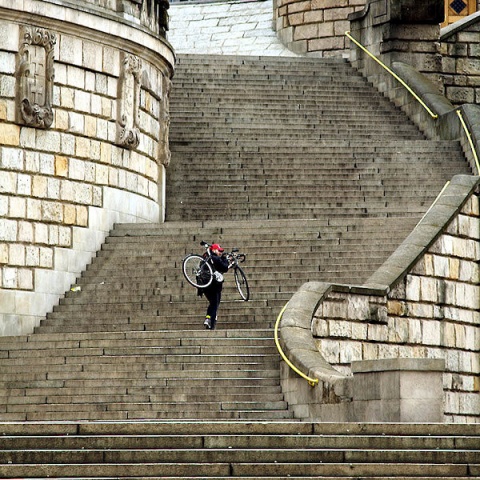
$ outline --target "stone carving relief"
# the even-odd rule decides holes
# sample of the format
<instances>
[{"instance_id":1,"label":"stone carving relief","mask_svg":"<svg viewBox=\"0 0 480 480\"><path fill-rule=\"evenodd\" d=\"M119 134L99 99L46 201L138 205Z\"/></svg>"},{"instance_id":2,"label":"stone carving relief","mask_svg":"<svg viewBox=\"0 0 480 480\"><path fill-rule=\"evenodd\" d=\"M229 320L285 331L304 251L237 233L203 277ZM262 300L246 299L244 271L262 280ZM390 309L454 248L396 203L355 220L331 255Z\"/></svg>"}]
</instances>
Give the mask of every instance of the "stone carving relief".
<instances>
[{"instance_id":1,"label":"stone carving relief","mask_svg":"<svg viewBox=\"0 0 480 480\"><path fill-rule=\"evenodd\" d=\"M139 112L141 79L141 60L137 57L123 52L122 67L119 80L118 97L118 123L117 127L118 135L117 141L119 145L129 149L134 149L138 147L140 140L139 127Z\"/></svg>"},{"instance_id":2,"label":"stone carving relief","mask_svg":"<svg viewBox=\"0 0 480 480\"><path fill-rule=\"evenodd\" d=\"M54 116L52 106L54 75L54 46L56 42L56 34L45 29L24 27L21 31L20 47L18 57L16 77L17 81L17 121L32 127L43 128L48 128L52 125Z\"/></svg>"},{"instance_id":3,"label":"stone carving relief","mask_svg":"<svg viewBox=\"0 0 480 480\"><path fill-rule=\"evenodd\" d=\"M169 99L172 83L171 79L165 75L163 77L163 100L161 105L160 120L159 149L159 160L166 168L170 163L171 155L169 147L169 125L170 127Z\"/></svg>"}]
</instances>

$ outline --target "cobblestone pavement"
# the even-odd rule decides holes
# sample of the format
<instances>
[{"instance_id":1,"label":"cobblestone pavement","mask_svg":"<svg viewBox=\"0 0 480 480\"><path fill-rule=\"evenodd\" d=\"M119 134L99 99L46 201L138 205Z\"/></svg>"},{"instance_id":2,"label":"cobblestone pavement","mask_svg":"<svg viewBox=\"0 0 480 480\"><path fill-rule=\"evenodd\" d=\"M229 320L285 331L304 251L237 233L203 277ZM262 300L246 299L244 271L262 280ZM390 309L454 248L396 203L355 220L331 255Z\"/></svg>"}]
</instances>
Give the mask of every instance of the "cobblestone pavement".
<instances>
[{"instance_id":1,"label":"cobblestone pavement","mask_svg":"<svg viewBox=\"0 0 480 480\"><path fill-rule=\"evenodd\" d=\"M169 11L170 17L170 29L167 37L177 53L240 55L285 56L299 56L286 48L278 39L272 27L273 17L273 7L272 0L233 2L219 2L207 4L171 4Z\"/></svg>"}]
</instances>

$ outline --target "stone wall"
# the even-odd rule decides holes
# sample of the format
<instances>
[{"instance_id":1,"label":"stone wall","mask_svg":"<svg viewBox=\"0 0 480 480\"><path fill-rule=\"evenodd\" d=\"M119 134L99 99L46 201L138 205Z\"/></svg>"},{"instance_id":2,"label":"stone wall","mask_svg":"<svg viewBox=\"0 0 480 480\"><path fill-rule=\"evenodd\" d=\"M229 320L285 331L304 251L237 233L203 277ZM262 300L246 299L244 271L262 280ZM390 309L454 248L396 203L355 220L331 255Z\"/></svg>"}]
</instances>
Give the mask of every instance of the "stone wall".
<instances>
[{"instance_id":1,"label":"stone wall","mask_svg":"<svg viewBox=\"0 0 480 480\"><path fill-rule=\"evenodd\" d=\"M480 104L480 46L479 42L480 30L480 11L441 30L439 52L442 56L442 67L441 71L444 85L444 93L454 105L460 105L466 103Z\"/></svg>"},{"instance_id":2,"label":"stone wall","mask_svg":"<svg viewBox=\"0 0 480 480\"><path fill-rule=\"evenodd\" d=\"M286 312L285 322L282 319L283 344L293 364L299 365L304 373L320 378L319 386L313 388L284 365L282 385L296 416L321 421L439 421L467 423L480 421L480 269L480 225L478 177L456 177L438 202L389 260L362 286L330 286L315 290L305 290ZM422 378L422 382L435 381L435 373L441 368L438 364L389 365L387 361L398 360L441 361L443 392L440 397L431 397L436 388L431 384L422 390L423 397L408 398L409 411L399 411L403 397L392 397L393 390L380 392L379 382L355 381L359 374L375 375L378 380L379 371L415 371L414 378ZM311 316L312 343L309 348L307 325L301 314L302 305L315 304L310 298L316 294L318 304ZM431 418L439 405L442 411L440 418ZM297 340L288 340L292 332ZM315 351L322 353L315 360ZM445 218L450 217L454 216L444 225ZM385 404L391 409L386 413Z\"/></svg>"},{"instance_id":3,"label":"stone wall","mask_svg":"<svg viewBox=\"0 0 480 480\"><path fill-rule=\"evenodd\" d=\"M454 52L457 47L453 42L449 45L439 42L440 38L448 40L447 32L457 32L457 38L467 25L475 25L478 18L476 14L461 22L452 30L453 26L443 29L441 36L439 24L441 0L428 0L422 4L425 10L423 17L404 18L402 12L413 0L388 0L393 5L382 15L377 11L387 0L367 0L368 8L349 16L352 37L397 75L396 78L357 46L352 44L350 51L350 61L375 87L406 113L428 138L460 141L473 172L480 173L470 142L470 137L477 152L480 138L478 106L473 104L463 104L460 109L469 133L463 128L455 110L455 101L458 105L461 96L474 96L476 81L475 66L477 61L476 46L472 43L469 47L458 45L459 52L464 52L465 58ZM407 88L398 80L398 76L421 99L423 106ZM462 90L449 84L464 85ZM466 31L463 38L469 37ZM398 9L395 13L395 4Z\"/></svg>"},{"instance_id":4,"label":"stone wall","mask_svg":"<svg viewBox=\"0 0 480 480\"><path fill-rule=\"evenodd\" d=\"M342 56L348 47L348 41L344 34L351 28L347 19L349 14L362 9L365 5L365 0L274 0L274 27L280 40L290 49L297 53L322 57L337 56Z\"/></svg>"},{"instance_id":5,"label":"stone wall","mask_svg":"<svg viewBox=\"0 0 480 480\"><path fill-rule=\"evenodd\" d=\"M161 37L142 26L140 21L127 21L101 9L98 2L21 1L0 0L0 335L29 334L90 261L115 222L154 222L162 219L164 170L169 161L168 140L168 95L174 60L170 47Z\"/></svg>"}]
</instances>

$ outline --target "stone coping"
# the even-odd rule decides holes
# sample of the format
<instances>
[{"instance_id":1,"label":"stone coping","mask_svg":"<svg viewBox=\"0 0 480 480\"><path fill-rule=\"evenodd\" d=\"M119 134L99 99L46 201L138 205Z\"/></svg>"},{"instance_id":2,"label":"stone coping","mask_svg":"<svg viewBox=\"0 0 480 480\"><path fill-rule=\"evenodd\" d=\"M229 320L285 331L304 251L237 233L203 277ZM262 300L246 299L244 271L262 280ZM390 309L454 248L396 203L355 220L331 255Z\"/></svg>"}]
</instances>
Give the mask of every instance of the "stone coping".
<instances>
[{"instance_id":1,"label":"stone coping","mask_svg":"<svg viewBox=\"0 0 480 480\"><path fill-rule=\"evenodd\" d=\"M464 175L456 175L451 181L407 238L376 272L370 277L364 285L344 285L321 282L310 282L303 284L288 302L279 324L279 340L281 348L294 366L310 377L332 385L343 383L347 377L333 368L323 357L316 346L311 330L312 319L319 305L330 292L352 293L385 296L396 283L405 276L417 261L435 241L448 224L461 209L472 193L480 183L480 177ZM438 364L435 369L440 368Z\"/></svg>"},{"instance_id":2,"label":"stone coping","mask_svg":"<svg viewBox=\"0 0 480 480\"><path fill-rule=\"evenodd\" d=\"M389 359L354 361L351 364L352 373L364 373L392 371L439 371L443 372L445 368L445 359L421 358L391 358Z\"/></svg>"},{"instance_id":3,"label":"stone coping","mask_svg":"<svg viewBox=\"0 0 480 480\"><path fill-rule=\"evenodd\" d=\"M436 85L424 75L411 66L402 62L393 62L392 69L419 97L423 101L437 114L440 116L446 114L455 109L453 105L439 90L437 85Z\"/></svg>"},{"instance_id":4,"label":"stone coping","mask_svg":"<svg viewBox=\"0 0 480 480\"><path fill-rule=\"evenodd\" d=\"M480 183L480 177L464 175L455 175L447 186L412 232L386 261L365 283L365 287L375 289L388 290L407 274L409 270L434 242L453 218L461 209L472 193Z\"/></svg>"},{"instance_id":5,"label":"stone coping","mask_svg":"<svg viewBox=\"0 0 480 480\"><path fill-rule=\"evenodd\" d=\"M444 41L453 35L459 32L464 30L472 25L477 24L480 20L480 12L476 12L472 14L445 27L440 30L440 41Z\"/></svg>"}]
</instances>

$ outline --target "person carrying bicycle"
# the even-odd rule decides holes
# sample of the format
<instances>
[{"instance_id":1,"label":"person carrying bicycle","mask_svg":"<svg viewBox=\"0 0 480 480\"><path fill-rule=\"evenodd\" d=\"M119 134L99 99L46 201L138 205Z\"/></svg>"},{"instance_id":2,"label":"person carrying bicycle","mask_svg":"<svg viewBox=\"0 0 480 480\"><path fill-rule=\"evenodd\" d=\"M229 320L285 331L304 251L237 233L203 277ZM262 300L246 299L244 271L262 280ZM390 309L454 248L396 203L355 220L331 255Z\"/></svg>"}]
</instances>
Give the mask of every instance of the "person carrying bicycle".
<instances>
[{"instance_id":1,"label":"person carrying bicycle","mask_svg":"<svg viewBox=\"0 0 480 480\"><path fill-rule=\"evenodd\" d=\"M216 243L211 245L210 250L212 254L210 261L214 272L213 280L209 286L198 290L199 295L204 294L209 302L205 318L204 325L207 329L215 330L217 319L217 313L221 300L223 284L223 274L229 270L229 261L224 253L224 249L218 244Z\"/></svg>"}]
</instances>

